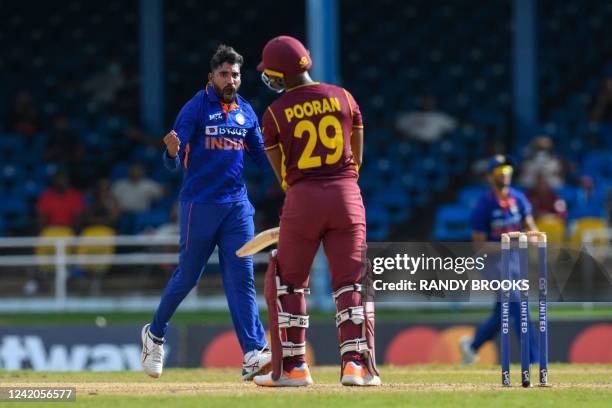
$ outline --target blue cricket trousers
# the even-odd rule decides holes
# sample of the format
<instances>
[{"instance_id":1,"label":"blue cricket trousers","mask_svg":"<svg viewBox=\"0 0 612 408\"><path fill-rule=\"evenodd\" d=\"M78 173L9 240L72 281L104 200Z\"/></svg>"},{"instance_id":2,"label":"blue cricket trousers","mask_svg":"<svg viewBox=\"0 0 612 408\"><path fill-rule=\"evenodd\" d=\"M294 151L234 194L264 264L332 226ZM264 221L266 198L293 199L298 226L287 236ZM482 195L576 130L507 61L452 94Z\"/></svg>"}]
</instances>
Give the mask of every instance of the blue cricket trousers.
<instances>
[{"instance_id":1,"label":"blue cricket trousers","mask_svg":"<svg viewBox=\"0 0 612 408\"><path fill-rule=\"evenodd\" d=\"M193 287L197 285L209 258L217 245L219 249L219 258L224 288L234 327L243 353L267 347L264 330L259 317L254 282L253 261L252 257L238 258L234 252L254 236L254 225L253 221L254 209L248 200L238 202L223 204L210 204L182 201L180 205L180 249L179 264L164 291L150 328L151 334L162 339L167 331L168 323L179 305Z\"/></svg>"}]
</instances>

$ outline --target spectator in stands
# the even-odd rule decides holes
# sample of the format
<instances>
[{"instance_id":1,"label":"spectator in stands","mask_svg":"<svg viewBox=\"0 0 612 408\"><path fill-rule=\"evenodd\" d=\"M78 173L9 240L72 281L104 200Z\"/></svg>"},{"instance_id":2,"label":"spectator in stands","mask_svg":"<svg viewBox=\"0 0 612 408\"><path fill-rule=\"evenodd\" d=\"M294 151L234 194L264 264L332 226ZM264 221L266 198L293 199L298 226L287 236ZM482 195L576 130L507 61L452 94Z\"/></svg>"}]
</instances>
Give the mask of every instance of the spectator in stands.
<instances>
[{"instance_id":1,"label":"spectator in stands","mask_svg":"<svg viewBox=\"0 0 612 408\"><path fill-rule=\"evenodd\" d=\"M594 122L612 124L612 77L607 77L602 81L598 95L592 108L590 114L590 120Z\"/></svg>"},{"instance_id":2,"label":"spectator in stands","mask_svg":"<svg viewBox=\"0 0 612 408\"><path fill-rule=\"evenodd\" d=\"M411 138L422 142L429 143L435 142L439 140L446 134L455 129L457 125L457 121L447 113L437 110L437 102L434 96L430 95L423 95L420 100L420 105L418 110L410 112L400 113L396 120L396 130L404 137Z\"/></svg>"},{"instance_id":3,"label":"spectator in stands","mask_svg":"<svg viewBox=\"0 0 612 408\"><path fill-rule=\"evenodd\" d=\"M120 210L126 212L137 213L147 211L151 209L153 203L164 195L164 187L152 179L146 178L144 167L139 164L133 164L129 170L129 177L116 181L112 186L112 191L114 196L118 202Z\"/></svg>"},{"instance_id":4,"label":"spectator in stands","mask_svg":"<svg viewBox=\"0 0 612 408\"><path fill-rule=\"evenodd\" d=\"M526 193L527 199L532 204L533 210L532 208L533 215L536 220L541 217L546 216L555 216L565 220L567 216L567 206L564 200L557 195L549 186L545 177L541 173L536 176L536 185Z\"/></svg>"},{"instance_id":5,"label":"spectator in stands","mask_svg":"<svg viewBox=\"0 0 612 408\"><path fill-rule=\"evenodd\" d=\"M111 227L115 227L118 221L120 213L118 201L113 194L110 180L103 178L97 181L95 190L91 196L89 202L87 209L87 225L102 225Z\"/></svg>"},{"instance_id":6,"label":"spectator in stands","mask_svg":"<svg viewBox=\"0 0 612 408\"><path fill-rule=\"evenodd\" d=\"M525 158L521 167L520 184L526 188L535 188L537 176L542 175L547 185L554 189L561 187L564 183L564 164L560 158L555 154L553 140L547 136L538 136L532 140Z\"/></svg>"},{"instance_id":7,"label":"spectator in stands","mask_svg":"<svg viewBox=\"0 0 612 408\"><path fill-rule=\"evenodd\" d=\"M41 230L46 227L53 226L60 226L69 227L76 231L81 225L83 216L85 211L85 207L83 195L77 190L71 187L69 178L65 173L58 171L53 175L50 187L42 193L37 202L37 210L39 226Z\"/></svg>"},{"instance_id":8,"label":"spectator in stands","mask_svg":"<svg viewBox=\"0 0 612 408\"><path fill-rule=\"evenodd\" d=\"M38 110L33 101L30 91L26 90L21 90L16 93L13 109L9 113L6 121L8 130L14 132L27 136L31 136L37 132L40 128L40 122Z\"/></svg>"}]
</instances>

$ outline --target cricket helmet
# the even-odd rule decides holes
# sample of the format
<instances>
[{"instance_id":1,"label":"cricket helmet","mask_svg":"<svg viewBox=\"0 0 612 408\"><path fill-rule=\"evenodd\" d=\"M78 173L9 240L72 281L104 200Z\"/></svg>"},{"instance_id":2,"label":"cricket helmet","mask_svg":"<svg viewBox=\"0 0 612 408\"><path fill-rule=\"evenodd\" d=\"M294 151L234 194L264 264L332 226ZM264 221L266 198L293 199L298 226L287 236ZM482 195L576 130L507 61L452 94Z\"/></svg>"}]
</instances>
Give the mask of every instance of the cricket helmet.
<instances>
[{"instance_id":1,"label":"cricket helmet","mask_svg":"<svg viewBox=\"0 0 612 408\"><path fill-rule=\"evenodd\" d=\"M262 80L269 88L276 92L281 92L285 89L284 79L285 77L299 74L310 69L312 65L312 61L309 52L300 41L295 38L288 36L278 36L269 41L264 48L262 54L262 61L257 67L258 71L262 72Z\"/></svg>"}]
</instances>

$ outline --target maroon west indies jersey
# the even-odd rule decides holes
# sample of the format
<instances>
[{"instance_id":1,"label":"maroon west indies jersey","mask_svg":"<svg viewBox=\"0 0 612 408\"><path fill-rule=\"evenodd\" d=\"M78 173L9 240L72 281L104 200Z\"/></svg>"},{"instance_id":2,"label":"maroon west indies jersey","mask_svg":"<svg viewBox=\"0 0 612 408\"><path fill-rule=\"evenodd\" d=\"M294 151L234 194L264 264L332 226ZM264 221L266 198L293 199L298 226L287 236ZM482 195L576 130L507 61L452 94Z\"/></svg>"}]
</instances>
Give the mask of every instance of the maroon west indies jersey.
<instances>
[{"instance_id":1,"label":"maroon west indies jersey","mask_svg":"<svg viewBox=\"0 0 612 408\"><path fill-rule=\"evenodd\" d=\"M353 128L363 128L362 117L359 107L350 93L343 88L323 83L314 82L289 89L268 107L262 118L264 145L266 150L280 147L282 154L282 164L281 173L283 190L303 179L329 178L357 178L358 169L353 157L350 142Z\"/></svg>"}]
</instances>

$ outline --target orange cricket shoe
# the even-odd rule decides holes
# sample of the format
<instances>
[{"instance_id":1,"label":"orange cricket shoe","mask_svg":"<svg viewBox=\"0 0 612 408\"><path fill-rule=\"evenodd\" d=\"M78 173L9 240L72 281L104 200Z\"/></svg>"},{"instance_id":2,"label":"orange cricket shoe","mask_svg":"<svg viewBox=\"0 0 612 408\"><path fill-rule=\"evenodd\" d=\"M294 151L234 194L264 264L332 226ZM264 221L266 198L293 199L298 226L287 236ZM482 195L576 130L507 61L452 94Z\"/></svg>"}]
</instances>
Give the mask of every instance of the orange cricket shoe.
<instances>
[{"instance_id":1,"label":"orange cricket shoe","mask_svg":"<svg viewBox=\"0 0 612 408\"><path fill-rule=\"evenodd\" d=\"M269 374L255 376L253 380L256 385L270 387L298 387L311 385L313 382L309 369L306 363L304 363L299 366L297 366L288 372L284 371L278 380L273 380L271 371Z\"/></svg>"},{"instance_id":2,"label":"orange cricket shoe","mask_svg":"<svg viewBox=\"0 0 612 408\"><path fill-rule=\"evenodd\" d=\"M376 386L381 385L380 377L369 372L368 368L364 365L353 361L347 361L342 370L341 384L347 386Z\"/></svg>"}]
</instances>

